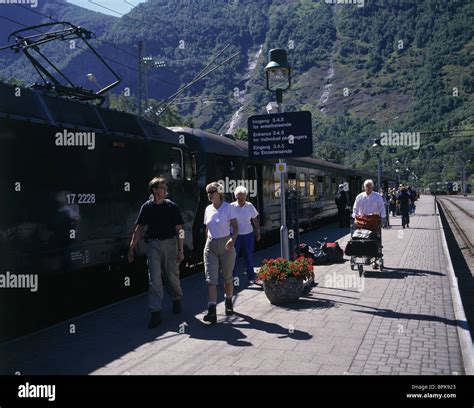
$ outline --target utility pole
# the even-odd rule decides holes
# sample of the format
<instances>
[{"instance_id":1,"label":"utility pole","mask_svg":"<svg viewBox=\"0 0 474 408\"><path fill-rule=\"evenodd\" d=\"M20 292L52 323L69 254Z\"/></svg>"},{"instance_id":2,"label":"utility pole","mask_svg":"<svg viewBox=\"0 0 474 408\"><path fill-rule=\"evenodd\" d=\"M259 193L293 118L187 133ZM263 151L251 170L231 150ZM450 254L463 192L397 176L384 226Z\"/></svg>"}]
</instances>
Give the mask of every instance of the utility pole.
<instances>
[{"instance_id":1,"label":"utility pole","mask_svg":"<svg viewBox=\"0 0 474 408\"><path fill-rule=\"evenodd\" d=\"M142 115L142 59L143 45L143 41L139 40L138 45L138 114L140 118Z\"/></svg>"},{"instance_id":2,"label":"utility pole","mask_svg":"<svg viewBox=\"0 0 474 408\"><path fill-rule=\"evenodd\" d=\"M377 185L379 192L382 187L381 184L381 163L380 152L377 152Z\"/></svg>"}]
</instances>

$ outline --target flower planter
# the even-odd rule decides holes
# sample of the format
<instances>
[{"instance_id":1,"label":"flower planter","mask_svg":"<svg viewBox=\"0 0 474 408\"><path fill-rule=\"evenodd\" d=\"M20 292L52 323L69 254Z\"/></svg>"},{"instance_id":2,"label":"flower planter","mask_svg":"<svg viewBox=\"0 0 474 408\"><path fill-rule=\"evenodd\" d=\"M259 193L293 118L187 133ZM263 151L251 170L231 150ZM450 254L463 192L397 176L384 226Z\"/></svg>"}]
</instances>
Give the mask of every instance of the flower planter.
<instances>
[{"instance_id":1,"label":"flower planter","mask_svg":"<svg viewBox=\"0 0 474 408\"><path fill-rule=\"evenodd\" d=\"M263 281L263 285L265 294L271 303L275 305L281 305L296 302L302 294L304 287L303 280L300 278L290 277L286 279L281 281L273 279Z\"/></svg>"}]
</instances>

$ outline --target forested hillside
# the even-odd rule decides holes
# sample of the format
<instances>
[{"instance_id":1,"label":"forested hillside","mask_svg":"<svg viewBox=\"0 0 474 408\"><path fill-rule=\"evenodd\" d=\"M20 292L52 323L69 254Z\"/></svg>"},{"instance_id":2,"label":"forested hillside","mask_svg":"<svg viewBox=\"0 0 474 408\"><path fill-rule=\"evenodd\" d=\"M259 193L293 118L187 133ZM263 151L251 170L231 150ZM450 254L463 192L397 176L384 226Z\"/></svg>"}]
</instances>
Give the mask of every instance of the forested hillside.
<instances>
[{"instance_id":1,"label":"forested hillside","mask_svg":"<svg viewBox=\"0 0 474 408\"><path fill-rule=\"evenodd\" d=\"M346 4L333 6L322 1L300 0L271 0L261 1L239 0L151 0L138 6L125 16L115 18L75 7L60 0L52 0L37 10L41 15L17 6L8 8L8 18L26 25L65 19L94 31L99 39L92 42L124 80L111 100L113 106L136 112L138 49L138 41L144 41L144 54L166 62L166 67L149 68L142 95L149 95L144 107L154 106L193 78L225 45L230 44L218 62L238 51L240 55L188 90L176 105L176 112L166 118L164 124L183 122L179 115L197 127L223 132L231 131L244 138L248 115L265 112L265 105L275 97L265 89L263 68L267 61L268 49L287 48L293 69L293 86L284 96L285 110L309 110L313 113L315 148L315 157L374 170L376 161L370 145L383 132L420 132L420 147L383 147L382 160L385 171L400 170L406 179L413 171L426 182L439 178L458 179L460 166L473 152L474 73L473 66L473 42L474 3L469 0L365 0L364 7ZM83 71L91 71L106 84L106 73L86 51L69 49L65 46L48 49L67 73L89 88ZM32 83L34 72L24 60L4 50L0 55L0 76L7 80L15 78ZM18 24L2 19L1 44L6 43L5 33L20 28ZM131 96L118 95L127 87L131 89Z\"/></svg>"}]
</instances>

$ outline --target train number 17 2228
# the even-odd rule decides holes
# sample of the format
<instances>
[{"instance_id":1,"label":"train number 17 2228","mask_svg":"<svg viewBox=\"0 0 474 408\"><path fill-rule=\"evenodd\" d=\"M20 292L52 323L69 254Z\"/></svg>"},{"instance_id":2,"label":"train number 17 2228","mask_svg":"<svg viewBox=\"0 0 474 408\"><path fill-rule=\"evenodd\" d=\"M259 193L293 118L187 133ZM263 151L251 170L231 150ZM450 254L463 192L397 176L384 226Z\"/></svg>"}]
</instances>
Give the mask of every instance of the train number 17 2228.
<instances>
[{"instance_id":1,"label":"train number 17 2228","mask_svg":"<svg viewBox=\"0 0 474 408\"><path fill-rule=\"evenodd\" d=\"M93 204L97 201L96 200L95 194L91 193L81 193L77 194L73 193L70 193L66 195L68 205L75 204Z\"/></svg>"}]
</instances>

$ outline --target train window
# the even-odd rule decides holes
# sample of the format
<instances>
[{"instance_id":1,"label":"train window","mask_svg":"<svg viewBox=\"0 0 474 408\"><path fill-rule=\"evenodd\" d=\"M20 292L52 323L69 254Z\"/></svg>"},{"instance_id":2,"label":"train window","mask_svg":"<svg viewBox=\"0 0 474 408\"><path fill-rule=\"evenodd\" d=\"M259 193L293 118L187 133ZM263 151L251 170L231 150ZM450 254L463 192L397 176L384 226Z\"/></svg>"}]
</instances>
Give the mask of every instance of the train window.
<instances>
[{"instance_id":1,"label":"train window","mask_svg":"<svg viewBox=\"0 0 474 408\"><path fill-rule=\"evenodd\" d=\"M275 172L274 175L274 196L276 197L280 197L280 175Z\"/></svg>"},{"instance_id":2,"label":"train window","mask_svg":"<svg viewBox=\"0 0 474 408\"><path fill-rule=\"evenodd\" d=\"M183 178L183 161L184 161L183 157L183 153L182 149L178 148L172 147L171 154L171 160L170 164L171 170L171 176L173 180L182 180Z\"/></svg>"},{"instance_id":3,"label":"train window","mask_svg":"<svg viewBox=\"0 0 474 408\"><path fill-rule=\"evenodd\" d=\"M325 194L330 194L331 192L331 188L330 177L326 176L324 176L324 188Z\"/></svg>"},{"instance_id":4,"label":"train window","mask_svg":"<svg viewBox=\"0 0 474 408\"><path fill-rule=\"evenodd\" d=\"M191 158L192 166L192 175L195 176L197 175L197 159L196 154L192 154Z\"/></svg>"},{"instance_id":5,"label":"train window","mask_svg":"<svg viewBox=\"0 0 474 408\"><path fill-rule=\"evenodd\" d=\"M316 194L315 181L315 177L314 175L310 175L309 178L309 196L315 196Z\"/></svg>"},{"instance_id":6,"label":"train window","mask_svg":"<svg viewBox=\"0 0 474 408\"><path fill-rule=\"evenodd\" d=\"M307 195L306 186L306 176L304 173L300 173L299 177L298 188L299 195L304 197Z\"/></svg>"},{"instance_id":7,"label":"train window","mask_svg":"<svg viewBox=\"0 0 474 408\"><path fill-rule=\"evenodd\" d=\"M324 177L322 176L318 176L318 183L317 187L318 195L320 195L324 194Z\"/></svg>"},{"instance_id":8,"label":"train window","mask_svg":"<svg viewBox=\"0 0 474 408\"><path fill-rule=\"evenodd\" d=\"M184 159L185 174L186 180L192 180L193 172L191 157L190 153L189 152L185 152L185 161Z\"/></svg>"},{"instance_id":9,"label":"train window","mask_svg":"<svg viewBox=\"0 0 474 408\"><path fill-rule=\"evenodd\" d=\"M336 178L334 177L331 178L331 183L335 184L336 182Z\"/></svg>"},{"instance_id":10,"label":"train window","mask_svg":"<svg viewBox=\"0 0 474 408\"><path fill-rule=\"evenodd\" d=\"M297 186L296 173L290 173L289 171L288 176L288 192L297 190Z\"/></svg>"}]
</instances>

